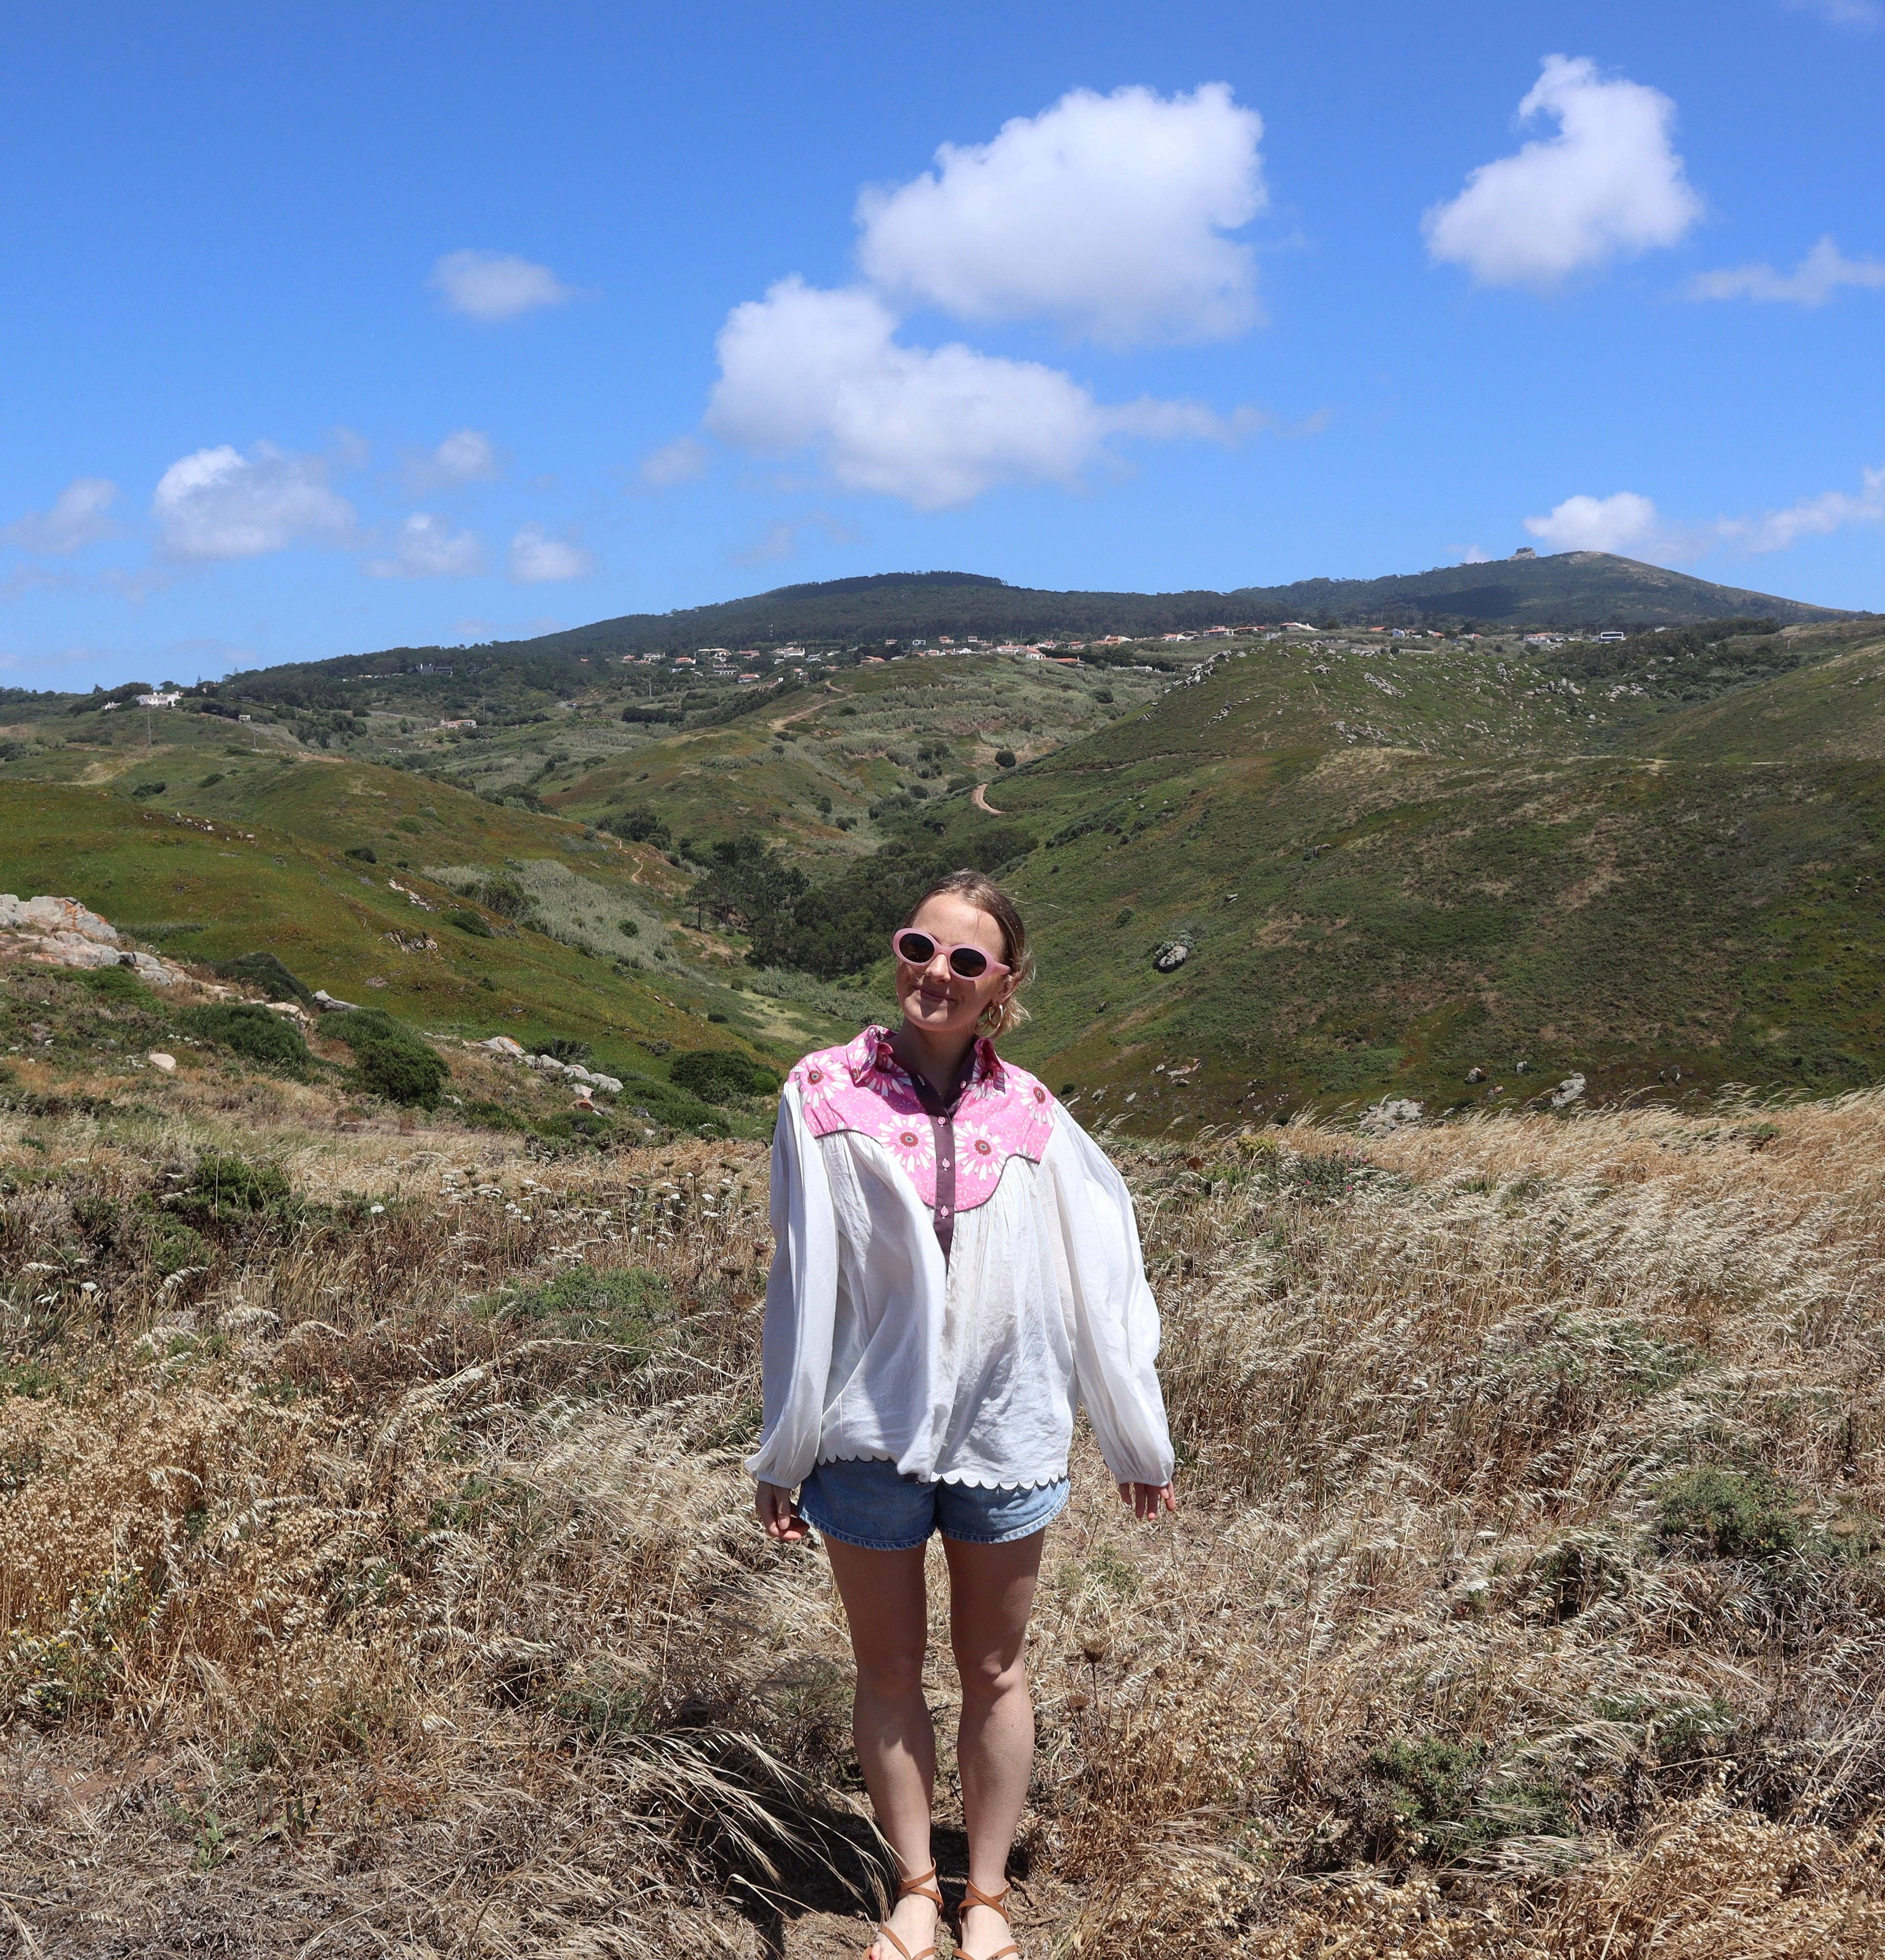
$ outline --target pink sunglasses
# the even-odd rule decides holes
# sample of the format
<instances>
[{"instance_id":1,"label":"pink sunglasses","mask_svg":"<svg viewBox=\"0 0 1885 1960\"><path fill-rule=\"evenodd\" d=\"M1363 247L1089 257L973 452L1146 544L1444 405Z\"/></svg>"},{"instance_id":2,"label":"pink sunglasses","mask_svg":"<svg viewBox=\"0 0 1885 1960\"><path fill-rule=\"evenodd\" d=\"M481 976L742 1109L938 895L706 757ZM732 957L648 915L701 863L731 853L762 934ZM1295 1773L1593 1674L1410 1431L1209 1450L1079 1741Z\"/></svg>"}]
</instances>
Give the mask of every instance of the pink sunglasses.
<instances>
[{"instance_id":1,"label":"pink sunglasses","mask_svg":"<svg viewBox=\"0 0 1885 1960\"><path fill-rule=\"evenodd\" d=\"M992 971L1005 975L1011 969L1003 963L993 959L981 948L972 944L943 945L928 934L913 928L904 928L893 935L891 943L896 958L915 967L926 967L941 953L946 955L951 969L960 978L974 980Z\"/></svg>"}]
</instances>

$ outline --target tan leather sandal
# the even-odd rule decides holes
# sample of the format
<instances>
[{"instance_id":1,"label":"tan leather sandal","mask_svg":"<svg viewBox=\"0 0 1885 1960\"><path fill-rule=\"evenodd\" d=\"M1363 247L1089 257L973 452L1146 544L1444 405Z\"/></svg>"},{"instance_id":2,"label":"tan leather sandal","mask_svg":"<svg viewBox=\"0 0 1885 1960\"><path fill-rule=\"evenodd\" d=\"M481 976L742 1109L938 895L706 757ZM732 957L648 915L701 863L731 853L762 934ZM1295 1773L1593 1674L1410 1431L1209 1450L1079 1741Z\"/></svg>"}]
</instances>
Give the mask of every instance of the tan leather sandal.
<instances>
[{"instance_id":1,"label":"tan leather sandal","mask_svg":"<svg viewBox=\"0 0 1885 1960\"><path fill-rule=\"evenodd\" d=\"M934 1882L937 1876L937 1867L933 1864L925 1873L900 1883L896 1895L898 1901L909 1896L921 1896L934 1903L941 1915L945 1902ZM912 1953L886 1920L880 1923L877 1939L887 1940L903 1960L933 1960L938 1950L934 1943L919 1953Z\"/></svg>"},{"instance_id":2,"label":"tan leather sandal","mask_svg":"<svg viewBox=\"0 0 1885 1960\"><path fill-rule=\"evenodd\" d=\"M1011 1884L1004 1885L998 1894L991 1896L970 1882L965 1882L962 1904L957 1916L959 1960L979 1960L979 1957L967 1955L960 1945L961 1914L971 1904L982 1906L998 1914L1012 1931L1011 1915L1004 1902L1014 1888ZM1020 1956L1019 1946L1012 1941L990 1955L979 1957L979 1960L1009 1960L1009 1956Z\"/></svg>"}]
</instances>

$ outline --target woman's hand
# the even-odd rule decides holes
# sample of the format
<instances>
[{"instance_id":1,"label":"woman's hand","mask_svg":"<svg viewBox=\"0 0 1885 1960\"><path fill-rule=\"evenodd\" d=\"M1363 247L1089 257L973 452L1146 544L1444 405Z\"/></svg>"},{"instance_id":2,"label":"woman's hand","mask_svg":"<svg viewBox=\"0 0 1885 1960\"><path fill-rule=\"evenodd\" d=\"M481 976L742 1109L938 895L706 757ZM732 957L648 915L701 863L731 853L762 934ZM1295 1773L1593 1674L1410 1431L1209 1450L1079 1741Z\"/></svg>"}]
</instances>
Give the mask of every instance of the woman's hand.
<instances>
[{"instance_id":1,"label":"woman's hand","mask_svg":"<svg viewBox=\"0 0 1885 1960\"><path fill-rule=\"evenodd\" d=\"M1146 1483L1120 1483L1117 1486L1121 1500L1132 1505L1135 1517L1142 1520L1154 1519L1161 1510L1175 1514L1177 1508L1173 1484L1168 1482L1158 1487Z\"/></svg>"},{"instance_id":2,"label":"woman's hand","mask_svg":"<svg viewBox=\"0 0 1885 1960\"><path fill-rule=\"evenodd\" d=\"M801 1542L809 1535L810 1527L798 1512L791 1491L785 1488L760 1481L756 1486L755 1513L767 1537L783 1543Z\"/></svg>"}]
</instances>

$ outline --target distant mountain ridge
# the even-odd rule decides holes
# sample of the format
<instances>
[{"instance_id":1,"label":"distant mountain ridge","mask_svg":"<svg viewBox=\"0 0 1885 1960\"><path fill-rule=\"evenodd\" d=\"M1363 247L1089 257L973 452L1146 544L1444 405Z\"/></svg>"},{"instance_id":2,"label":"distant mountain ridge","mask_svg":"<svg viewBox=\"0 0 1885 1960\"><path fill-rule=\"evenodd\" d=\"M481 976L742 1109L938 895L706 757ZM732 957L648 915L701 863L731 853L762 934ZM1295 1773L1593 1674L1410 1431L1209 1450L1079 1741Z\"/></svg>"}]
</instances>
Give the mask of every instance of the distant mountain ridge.
<instances>
[{"instance_id":1,"label":"distant mountain ridge","mask_svg":"<svg viewBox=\"0 0 1885 1960\"><path fill-rule=\"evenodd\" d=\"M1790 625L1853 616L1794 600L1719 584L1608 553L1576 552L1461 565L1371 579L1314 578L1275 587L1155 593L1048 590L1009 585L986 576L957 572L893 573L788 586L741 599L665 613L625 616L520 643L535 654L565 655L667 650L705 643L775 643L787 639L999 638L1120 633L1132 637L1224 624L1272 624L1298 617L1315 625L1332 617L1346 625L1443 622L1505 628L1611 628L1680 625L1731 616L1763 616Z\"/></svg>"}]
</instances>

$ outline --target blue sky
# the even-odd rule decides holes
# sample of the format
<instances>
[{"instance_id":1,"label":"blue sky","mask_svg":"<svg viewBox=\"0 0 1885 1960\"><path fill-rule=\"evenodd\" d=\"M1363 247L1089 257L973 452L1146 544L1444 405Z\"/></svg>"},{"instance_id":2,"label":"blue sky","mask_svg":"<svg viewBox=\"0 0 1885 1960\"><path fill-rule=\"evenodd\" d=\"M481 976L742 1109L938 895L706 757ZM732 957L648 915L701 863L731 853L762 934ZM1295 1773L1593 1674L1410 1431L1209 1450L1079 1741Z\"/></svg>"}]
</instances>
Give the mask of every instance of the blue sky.
<instances>
[{"instance_id":1,"label":"blue sky","mask_svg":"<svg viewBox=\"0 0 1885 1960\"><path fill-rule=\"evenodd\" d=\"M1825 603L1885 609L1885 6L1877 0L1718 0L1710 5L1144 6L377 5L68 5L14 15L0 74L0 159L10 250L0 329L0 685L67 687L401 645L486 639L859 571L950 567L1045 587L1169 589L1415 570L1476 555L1591 545Z\"/></svg>"}]
</instances>

